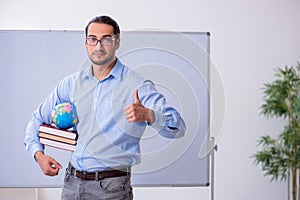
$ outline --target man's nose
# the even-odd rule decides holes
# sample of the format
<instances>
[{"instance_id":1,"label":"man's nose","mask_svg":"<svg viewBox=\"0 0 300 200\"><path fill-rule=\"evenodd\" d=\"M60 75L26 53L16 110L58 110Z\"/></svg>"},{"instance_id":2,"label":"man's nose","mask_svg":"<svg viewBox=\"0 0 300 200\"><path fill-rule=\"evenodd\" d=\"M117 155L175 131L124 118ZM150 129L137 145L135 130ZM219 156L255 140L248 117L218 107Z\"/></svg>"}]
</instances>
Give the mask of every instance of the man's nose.
<instances>
[{"instance_id":1,"label":"man's nose","mask_svg":"<svg viewBox=\"0 0 300 200\"><path fill-rule=\"evenodd\" d=\"M95 47L95 49L103 49L104 47L99 40Z\"/></svg>"}]
</instances>

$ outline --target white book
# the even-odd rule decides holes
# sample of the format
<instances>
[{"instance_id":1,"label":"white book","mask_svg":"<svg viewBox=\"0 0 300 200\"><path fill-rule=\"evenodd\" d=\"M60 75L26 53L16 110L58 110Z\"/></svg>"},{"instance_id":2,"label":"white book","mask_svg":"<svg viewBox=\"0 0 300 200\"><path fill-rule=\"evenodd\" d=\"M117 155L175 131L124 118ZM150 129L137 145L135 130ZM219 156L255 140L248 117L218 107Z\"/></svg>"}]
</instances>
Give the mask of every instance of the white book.
<instances>
[{"instance_id":1,"label":"white book","mask_svg":"<svg viewBox=\"0 0 300 200\"><path fill-rule=\"evenodd\" d=\"M75 149L75 145L67 144L65 143L52 140L43 138L40 138L40 142L45 145L50 146L52 147L61 149L71 151L73 152Z\"/></svg>"}]
</instances>

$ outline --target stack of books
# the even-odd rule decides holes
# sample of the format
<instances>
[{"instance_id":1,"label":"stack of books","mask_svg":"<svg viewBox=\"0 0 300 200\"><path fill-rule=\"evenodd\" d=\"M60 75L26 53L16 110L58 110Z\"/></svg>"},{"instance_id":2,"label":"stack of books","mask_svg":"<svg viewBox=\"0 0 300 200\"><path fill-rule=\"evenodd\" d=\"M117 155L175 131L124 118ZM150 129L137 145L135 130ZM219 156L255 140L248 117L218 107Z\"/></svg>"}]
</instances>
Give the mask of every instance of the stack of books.
<instances>
[{"instance_id":1,"label":"stack of books","mask_svg":"<svg viewBox=\"0 0 300 200\"><path fill-rule=\"evenodd\" d=\"M44 125L40 125L39 132L40 142L45 145L53 147L70 151L74 151L75 150L75 146L77 142L77 138L78 136L77 132L72 129L68 129L66 130L60 129L53 125L43 124Z\"/></svg>"}]
</instances>

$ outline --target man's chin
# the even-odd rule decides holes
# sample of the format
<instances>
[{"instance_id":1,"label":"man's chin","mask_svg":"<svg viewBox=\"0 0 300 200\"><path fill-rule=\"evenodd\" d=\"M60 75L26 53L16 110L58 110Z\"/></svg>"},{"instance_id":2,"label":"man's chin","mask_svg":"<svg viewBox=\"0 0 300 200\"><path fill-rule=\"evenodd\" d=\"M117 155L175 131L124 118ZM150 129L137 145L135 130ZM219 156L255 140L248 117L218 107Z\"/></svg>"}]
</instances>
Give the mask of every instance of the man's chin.
<instances>
[{"instance_id":1,"label":"man's chin","mask_svg":"<svg viewBox=\"0 0 300 200\"><path fill-rule=\"evenodd\" d=\"M106 60L100 59L102 60L98 59L91 59L91 62L96 65L106 65L110 63L108 60Z\"/></svg>"}]
</instances>

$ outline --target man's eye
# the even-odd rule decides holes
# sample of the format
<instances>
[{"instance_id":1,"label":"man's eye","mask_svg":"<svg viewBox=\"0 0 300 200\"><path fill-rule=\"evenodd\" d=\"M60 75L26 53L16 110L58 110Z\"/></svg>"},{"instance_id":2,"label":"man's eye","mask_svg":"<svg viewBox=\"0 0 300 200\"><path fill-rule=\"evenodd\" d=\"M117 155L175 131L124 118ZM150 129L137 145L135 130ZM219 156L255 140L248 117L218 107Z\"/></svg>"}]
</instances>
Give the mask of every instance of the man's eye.
<instances>
[{"instance_id":1,"label":"man's eye","mask_svg":"<svg viewBox=\"0 0 300 200\"><path fill-rule=\"evenodd\" d=\"M93 42L97 41L97 39L95 38L88 38L89 40Z\"/></svg>"},{"instance_id":2,"label":"man's eye","mask_svg":"<svg viewBox=\"0 0 300 200\"><path fill-rule=\"evenodd\" d=\"M109 38L103 38L102 37L101 42L110 42L112 40Z\"/></svg>"}]
</instances>

